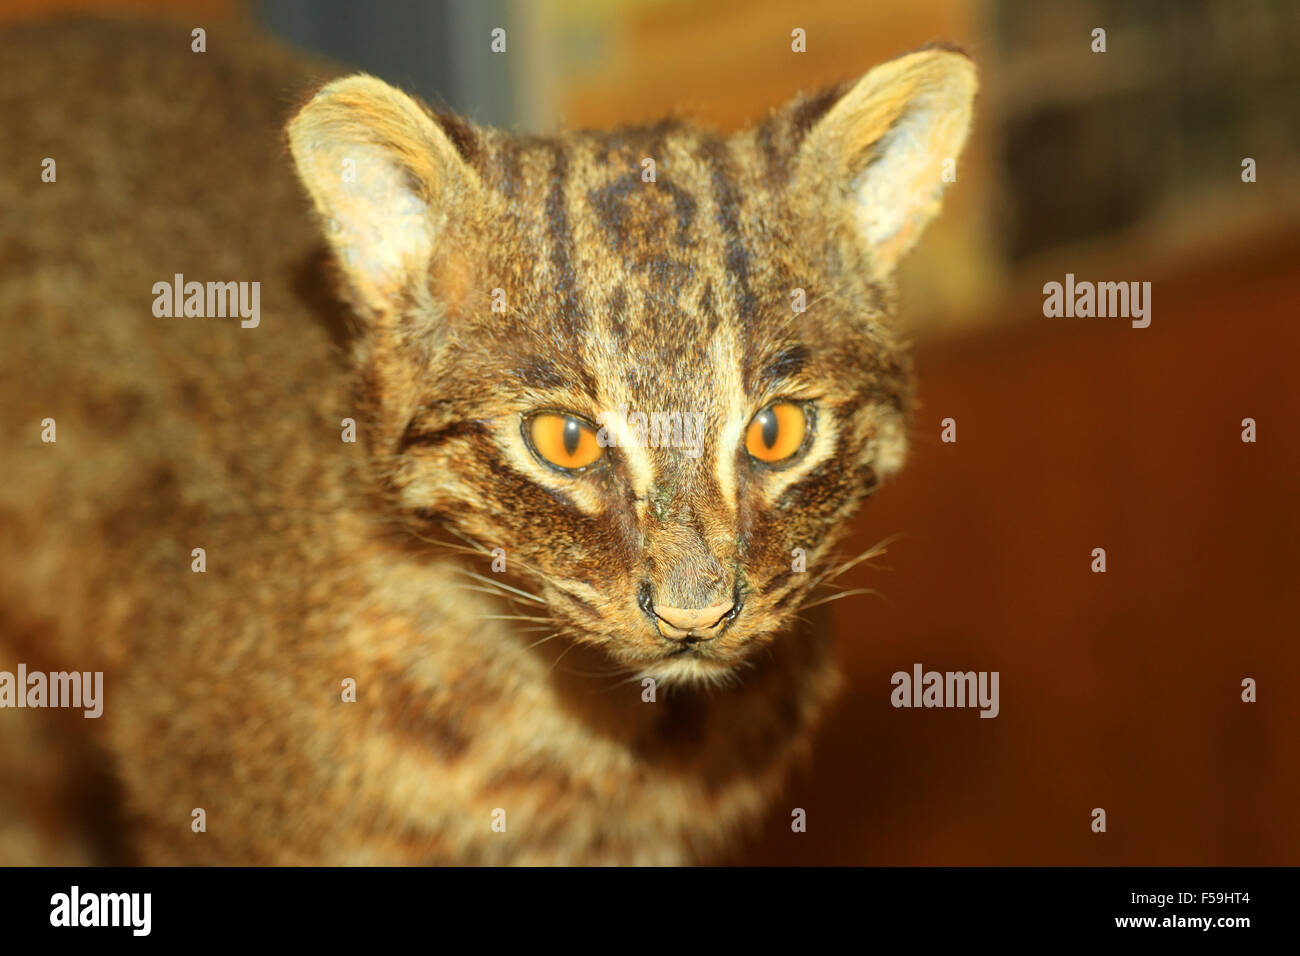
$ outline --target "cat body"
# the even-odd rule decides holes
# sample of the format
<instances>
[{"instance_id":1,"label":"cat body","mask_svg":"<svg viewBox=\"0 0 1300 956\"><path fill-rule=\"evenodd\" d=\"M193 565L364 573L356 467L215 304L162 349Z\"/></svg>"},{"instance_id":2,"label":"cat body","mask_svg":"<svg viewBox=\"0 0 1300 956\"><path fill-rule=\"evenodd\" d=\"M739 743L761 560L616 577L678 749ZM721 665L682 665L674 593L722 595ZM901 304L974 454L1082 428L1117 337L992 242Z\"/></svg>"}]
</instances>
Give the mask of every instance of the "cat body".
<instances>
[{"instance_id":1,"label":"cat body","mask_svg":"<svg viewBox=\"0 0 1300 956\"><path fill-rule=\"evenodd\" d=\"M0 670L103 671L103 716L0 708L0 862L305 863L682 863L713 858L768 808L838 684L826 630L796 620L859 501L902 462L909 370L894 333L889 272L937 201L929 190L889 184L964 140L974 79L964 56L936 50L775 113L762 126L727 137L675 121L624 131L519 138L430 111L372 77L352 77L254 38L211 31L204 55L177 29L100 23L10 30L0 41L4 176L0 184L0 282L3 485L0 491ZM580 468L560 468L542 450L538 422L559 415L565 455L586 422L618 409L699 417L703 439L695 454L633 438ZM804 411L804 443L778 467L759 466L745 437L774 401ZM258 283L258 317L208 314L208 283ZM190 310L181 296L161 290L201 284ZM790 309L794 288L806 290L807 312ZM43 159L55 159L57 179L41 182Z\"/></svg>"}]
</instances>

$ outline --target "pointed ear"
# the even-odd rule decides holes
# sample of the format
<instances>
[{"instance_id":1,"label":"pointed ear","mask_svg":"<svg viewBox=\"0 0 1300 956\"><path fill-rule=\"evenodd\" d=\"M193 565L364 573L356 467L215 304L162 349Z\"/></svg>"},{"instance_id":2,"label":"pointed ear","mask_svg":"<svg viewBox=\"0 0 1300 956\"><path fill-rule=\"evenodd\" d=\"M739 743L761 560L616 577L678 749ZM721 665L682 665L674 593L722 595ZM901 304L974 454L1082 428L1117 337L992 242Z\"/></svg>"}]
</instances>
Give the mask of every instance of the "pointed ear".
<instances>
[{"instance_id":1,"label":"pointed ear","mask_svg":"<svg viewBox=\"0 0 1300 956\"><path fill-rule=\"evenodd\" d=\"M409 97L372 76L356 75L327 84L288 124L288 139L298 174L311 197L358 308L375 314L393 309L403 288L424 276L450 212L470 200L479 179L429 112Z\"/></svg>"},{"instance_id":2,"label":"pointed ear","mask_svg":"<svg viewBox=\"0 0 1300 956\"><path fill-rule=\"evenodd\" d=\"M967 138L977 83L974 65L965 55L945 50L929 50L909 54L883 64L850 85L813 125L798 150L795 174L814 191L818 201L846 203L861 240L868 246L878 273L886 276L915 243L927 223L937 214L944 185L954 177L956 159Z\"/></svg>"}]
</instances>

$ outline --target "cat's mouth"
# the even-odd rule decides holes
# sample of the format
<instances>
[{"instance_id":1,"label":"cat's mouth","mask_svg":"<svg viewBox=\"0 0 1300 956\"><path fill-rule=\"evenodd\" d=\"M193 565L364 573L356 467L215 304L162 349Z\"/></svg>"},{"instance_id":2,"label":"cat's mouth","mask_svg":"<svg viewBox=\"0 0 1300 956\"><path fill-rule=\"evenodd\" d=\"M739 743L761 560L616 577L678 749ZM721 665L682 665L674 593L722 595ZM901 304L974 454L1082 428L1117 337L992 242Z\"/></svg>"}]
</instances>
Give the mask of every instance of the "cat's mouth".
<instances>
[{"instance_id":1,"label":"cat's mouth","mask_svg":"<svg viewBox=\"0 0 1300 956\"><path fill-rule=\"evenodd\" d=\"M643 658L638 668L643 676L678 683L702 682L712 684L728 684L737 679L741 671L750 666L751 651L757 646L748 640L716 639L685 640L672 646L664 647Z\"/></svg>"},{"instance_id":2,"label":"cat's mouth","mask_svg":"<svg viewBox=\"0 0 1300 956\"><path fill-rule=\"evenodd\" d=\"M704 657L706 656L702 649L695 645L683 645L669 652L664 656L670 659L675 657L688 656Z\"/></svg>"}]
</instances>

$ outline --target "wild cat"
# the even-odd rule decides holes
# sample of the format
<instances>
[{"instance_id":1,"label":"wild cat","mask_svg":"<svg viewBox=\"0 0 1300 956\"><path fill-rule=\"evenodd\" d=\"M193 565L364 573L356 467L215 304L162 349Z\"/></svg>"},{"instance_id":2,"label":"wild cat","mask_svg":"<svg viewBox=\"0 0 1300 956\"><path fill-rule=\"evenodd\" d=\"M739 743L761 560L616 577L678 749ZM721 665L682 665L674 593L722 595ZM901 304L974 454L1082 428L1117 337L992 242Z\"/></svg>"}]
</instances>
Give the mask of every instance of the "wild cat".
<instances>
[{"instance_id":1,"label":"wild cat","mask_svg":"<svg viewBox=\"0 0 1300 956\"><path fill-rule=\"evenodd\" d=\"M945 169L965 143L977 81L969 58L944 48L915 51L814 96L801 96L750 128L724 136L679 120L614 131L518 137L432 110L373 76L347 76L251 37L213 33L197 58L184 31L99 24L13 31L0 40L0 109L9 156L0 178L4 484L0 496L0 670L103 673L103 714L0 707L0 856L5 862L298 863L682 863L711 859L771 804L838 682L826 633L795 618L835 566L835 547L860 502L904 460L910 372L898 332L892 273L938 208ZM208 314L207 283L258 283L258 317ZM698 442L650 441L638 422L689 422ZM155 286L179 283L170 315L157 312Z\"/></svg>"}]
</instances>

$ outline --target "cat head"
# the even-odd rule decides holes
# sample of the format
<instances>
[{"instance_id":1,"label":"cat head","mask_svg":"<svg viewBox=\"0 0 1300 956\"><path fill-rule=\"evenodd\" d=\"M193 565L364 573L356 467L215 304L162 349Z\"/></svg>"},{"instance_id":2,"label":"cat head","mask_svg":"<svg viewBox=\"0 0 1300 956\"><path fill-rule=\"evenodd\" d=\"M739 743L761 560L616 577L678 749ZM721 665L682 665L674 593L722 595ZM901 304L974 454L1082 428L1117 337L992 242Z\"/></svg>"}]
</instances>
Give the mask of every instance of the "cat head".
<instances>
[{"instance_id":1,"label":"cat head","mask_svg":"<svg viewBox=\"0 0 1300 956\"><path fill-rule=\"evenodd\" d=\"M927 49L888 62L855 81L791 103L757 126L725 137L678 121L611 132L571 132L548 138L518 137L435 113L373 77L354 76L328 84L291 120L288 138L297 170L317 209L362 330L355 347L364 431L388 505L415 527L441 524L501 555L564 635L601 648L618 664L660 679L708 679L727 674L786 629L818 580L858 504L903 462L910 373L895 323L892 271L938 208L941 190L967 135L976 83L972 62L957 52Z\"/></svg>"}]
</instances>

